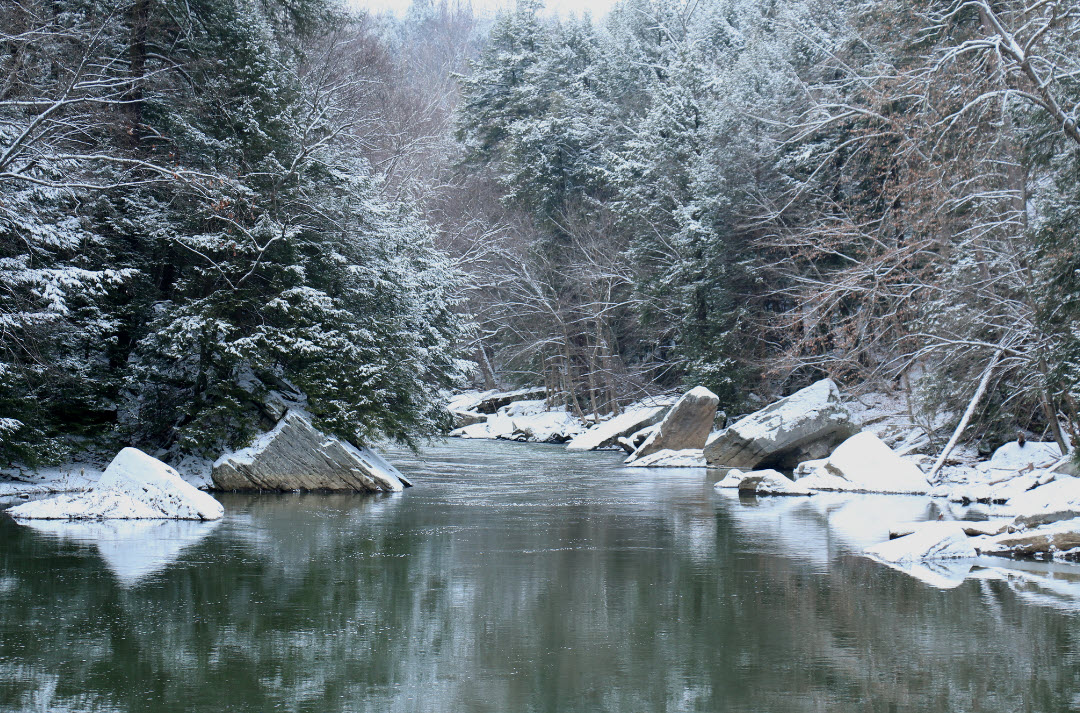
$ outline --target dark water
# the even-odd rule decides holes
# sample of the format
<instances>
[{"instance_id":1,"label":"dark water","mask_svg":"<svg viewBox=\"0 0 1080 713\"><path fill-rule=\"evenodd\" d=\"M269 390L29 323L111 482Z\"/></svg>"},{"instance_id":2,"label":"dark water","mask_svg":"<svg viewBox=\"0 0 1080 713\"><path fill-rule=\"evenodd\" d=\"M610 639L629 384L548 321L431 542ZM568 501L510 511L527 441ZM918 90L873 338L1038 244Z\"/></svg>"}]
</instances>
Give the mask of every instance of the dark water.
<instances>
[{"instance_id":1,"label":"dark water","mask_svg":"<svg viewBox=\"0 0 1080 713\"><path fill-rule=\"evenodd\" d=\"M418 487L395 496L225 496L226 519L219 523L129 523L27 527L0 516L0 711L396 711L421 713L610 711L616 713L667 711L1062 711L1080 709L1080 567L967 563L917 571L922 580L855 555L863 545L882 539L891 521L935 517L940 505L918 498L828 497L747 501L714 493L704 471L622 469L615 454L569 454L556 447L457 442L427 450L424 460L395 454Z\"/></svg>"}]
</instances>

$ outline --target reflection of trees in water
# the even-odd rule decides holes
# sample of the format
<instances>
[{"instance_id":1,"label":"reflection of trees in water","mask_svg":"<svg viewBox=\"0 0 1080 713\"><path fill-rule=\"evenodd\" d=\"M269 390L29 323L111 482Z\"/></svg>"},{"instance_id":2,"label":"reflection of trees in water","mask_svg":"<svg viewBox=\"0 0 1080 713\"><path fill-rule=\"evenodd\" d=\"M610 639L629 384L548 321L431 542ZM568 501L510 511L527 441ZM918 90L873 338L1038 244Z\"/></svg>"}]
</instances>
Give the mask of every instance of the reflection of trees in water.
<instances>
[{"instance_id":1,"label":"reflection of trees in water","mask_svg":"<svg viewBox=\"0 0 1080 713\"><path fill-rule=\"evenodd\" d=\"M646 500L566 498L558 510L545 506L543 492L502 506L469 510L416 498L331 496L231 497L226 504L231 516L213 535L183 551L177 564L125 590L86 548L50 540L8 522L0 524L7 545L0 554L6 585L0 588L0 652L0 664L0 708L19 708L33 691L54 679L56 708L87 699L129 710L189 709L455 711L891 710L1060 710L1069 708L1077 643L1073 616L1026 604L1010 582L986 578L942 592L865 559L840 555L826 574L815 556L802 559L768 551L705 489L677 483Z\"/></svg>"}]
</instances>

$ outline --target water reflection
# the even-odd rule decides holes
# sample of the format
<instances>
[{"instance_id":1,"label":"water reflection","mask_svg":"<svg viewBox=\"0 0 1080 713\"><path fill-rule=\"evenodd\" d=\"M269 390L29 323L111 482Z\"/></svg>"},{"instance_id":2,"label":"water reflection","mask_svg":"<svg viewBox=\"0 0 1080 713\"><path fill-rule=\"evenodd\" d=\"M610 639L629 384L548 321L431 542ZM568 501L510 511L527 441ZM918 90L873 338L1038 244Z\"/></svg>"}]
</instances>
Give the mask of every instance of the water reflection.
<instances>
[{"instance_id":1,"label":"water reflection","mask_svg":"<svg viewBox=\"0 0 1080 713\"><path fill-rule=\"evenodd\" d=\"M26 710L44 700L57 709L472 712L477 711L1053 711L1069 709L1077 689L1077 617L1062 601L1076 601L1075 579L1064 569L1029 568L1011 576L982 567L950 590L937 589L857 555L896 520L937 517L927 499L838 496L746 502L716 494L700 470L622 470L617 454L568 454L563 449L515 444L456 443L429 451L423 459L397 454L417 488L393 496L223 496L228 514L220 526L181 547L171 561L129 587L115 575L102 551L66 537L47 537L0 517L0 710Z\"/></svg>"},{"instance_id":2,"label":"water reflection","mask_svg":"<svg viewBox=\"0 0 1080 713\"><path fill-rule=\"evenodd\" d=\"M141 580L164 569L179 558L183 550L203 540L219 525L219 521L149 520L64 521L54 520L31 520L23 523L40 534L69 542L94 545L107 566L124 588L134 586Z\"/></svg>"}]
</instances>

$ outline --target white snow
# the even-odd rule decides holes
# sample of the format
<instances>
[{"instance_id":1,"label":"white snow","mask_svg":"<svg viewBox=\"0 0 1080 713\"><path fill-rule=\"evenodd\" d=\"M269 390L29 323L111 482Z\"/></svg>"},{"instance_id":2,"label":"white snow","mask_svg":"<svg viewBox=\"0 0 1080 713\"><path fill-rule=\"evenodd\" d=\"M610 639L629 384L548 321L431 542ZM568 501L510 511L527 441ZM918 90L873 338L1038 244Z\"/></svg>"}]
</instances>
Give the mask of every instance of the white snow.
<instances>
[{"instance_id":1,"label":"white snow","mask_svg":"<svg viewBox=\"0 0 1080 713\"><path fill-rule=\"evenodd\" d=\"M451 436L469 439L496 439L538 442L563 442L581 434L586 428L584 422L566 411L564 407L549 410L544 400L526 400L512 403L502 407L485 422L462 427L449 432Z\"/></svg>"},{"instance_id":2,"label":"white snow","mask_svg":"<svg viewBox=\"0 0 1080 713\"><path fill-rule=\"evenodd\" d=\"M925 494L929 492L930 485L918 467L899 456L876 436L868 432L861 432L844 441L815 472L799 480L800 485L809 489L906 494Z\"/></svg>"},{"instance_id":3,"label":"white snow","mask_svg":"<svg viewBox=\"0 0 1080 713\"><path fill-rule=\"evenodd\" d=\"M866 553L882 561L896 563L918 562L943 559L972 558L977 556L976 548L960 524L954 521L946 522L931 522L923 524L911 534L867 548Z\"/></svg>"},{"instance_id":4,"label":"white snow","mask_svg":"<svg viewBox=\"0 0 1080 713\"><path fill-rule=\"evenodd\" d=\"M1010 498L1006 509L1018 518L1028 518L1041 514L1074 510L1080 512L1080 478L1068 476L1062 476L1052 482L1018 494Z\"/></svg>"},{"instance_id":5,"label":"white snow","mask_svg":"<svg viewBox=\"0 0 1080 713\"><path fill-rule=\"evenodd\" d=\"M702 449L692 449L676 450L664 449L635 460L625 467L660 467L703 468L708 467Z\"/></svg>"},{"instance_id":6,"label":"white snow","mask_svg":"<svg viewBox=\"0 0 1080 713\"><path fill-rule=\"evenodd\" d=\"M997 449L984 468L989 471L1017 471L1025 469L1044 468L1051 466L1061 457L1060 447L1055 442L1027 442L1022 446L1016 442L1009 442Z\"/></svg>"},{"instance_id":7,"label":"white snow","mask_svg":"<svg viewBox=\"0 0 1080 713\"><path fill-rule=\"evenodd\" d=\"M89 492L78 495L65 495L23 504L7 510L8 514L18 519L184 519L209 520L222 518L224 512L220 503L211 496L183 481L174 469L134 448L124 448L112 461L98 482Z\"/></svg>"}]
</instances>

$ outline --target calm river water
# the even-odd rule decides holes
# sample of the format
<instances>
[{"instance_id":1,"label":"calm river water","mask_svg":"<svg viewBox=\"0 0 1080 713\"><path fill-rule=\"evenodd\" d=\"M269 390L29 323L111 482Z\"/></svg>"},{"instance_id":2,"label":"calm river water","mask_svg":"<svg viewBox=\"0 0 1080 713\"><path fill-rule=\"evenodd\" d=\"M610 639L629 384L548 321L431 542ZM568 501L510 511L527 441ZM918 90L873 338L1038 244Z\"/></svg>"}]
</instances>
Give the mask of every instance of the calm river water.
<instances>
[{"instance_id":1,"label":"calm river water","mask_svg":"<svg viewBox=\"0 0 1080 713\"><path fill-rule=\"evenodd\" d=\"M704 470L625 470L614 453L571 454L560 448L493 442L455 442L426 449L422 456L391 454L418 487L392 496L222 495L227 517L219 523L18 524L0 515L0 711L351 711L437 713L752 711L766 713L817 711L1063 711L1080 709L1080 567L981 561L918 571L920 579L857 556L862 546L884 539L889 524L898 520L935 518L944 505L924 499L857 496L747 501L714 492Z\"/></svg>"}]
</instances>

